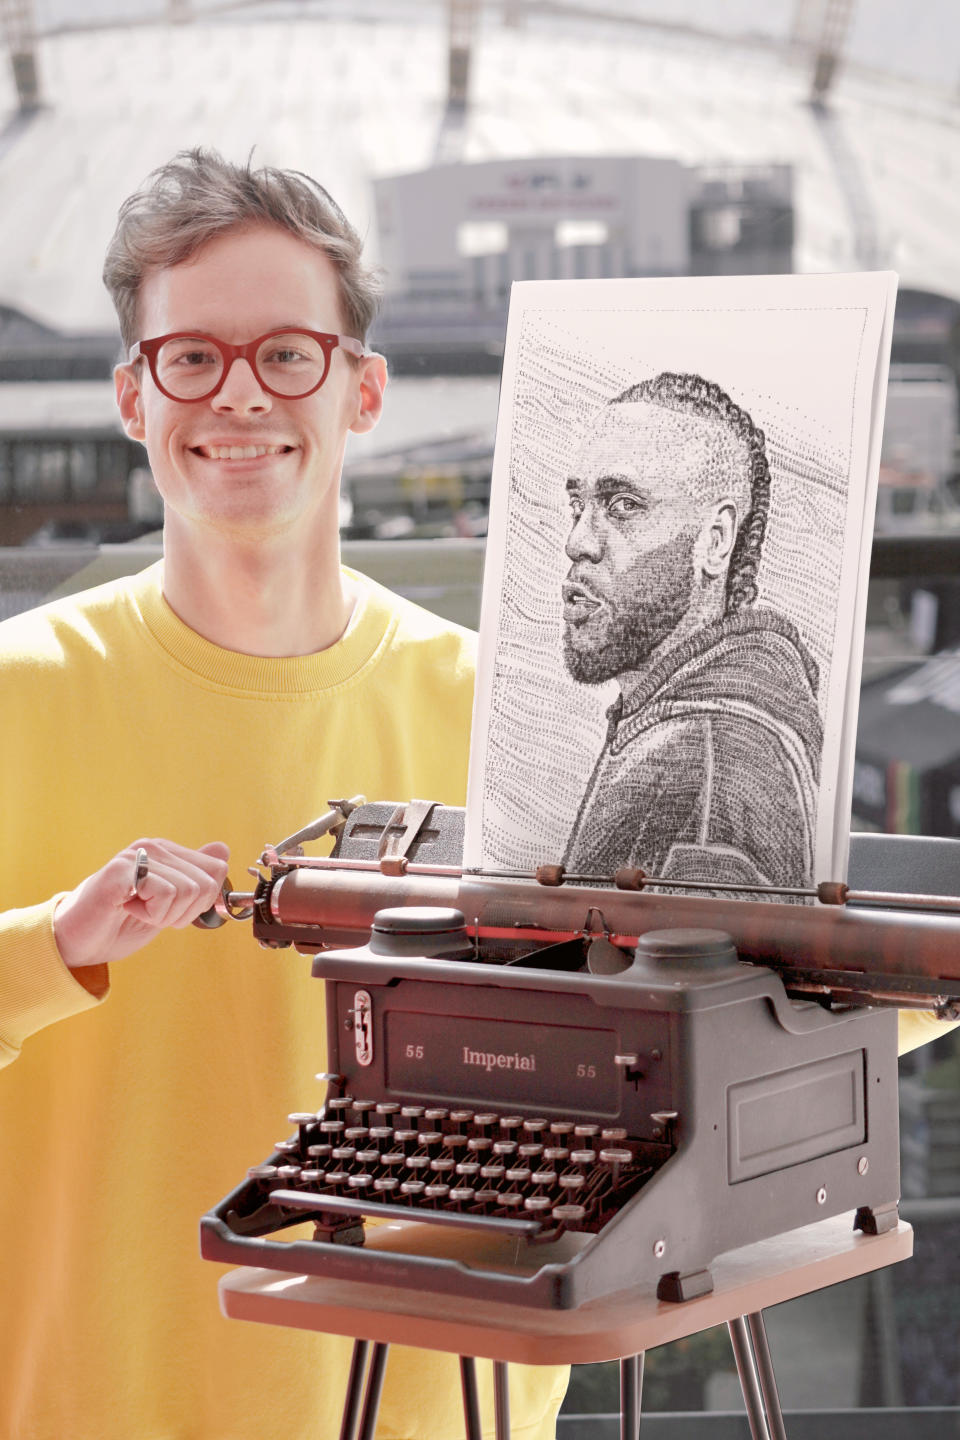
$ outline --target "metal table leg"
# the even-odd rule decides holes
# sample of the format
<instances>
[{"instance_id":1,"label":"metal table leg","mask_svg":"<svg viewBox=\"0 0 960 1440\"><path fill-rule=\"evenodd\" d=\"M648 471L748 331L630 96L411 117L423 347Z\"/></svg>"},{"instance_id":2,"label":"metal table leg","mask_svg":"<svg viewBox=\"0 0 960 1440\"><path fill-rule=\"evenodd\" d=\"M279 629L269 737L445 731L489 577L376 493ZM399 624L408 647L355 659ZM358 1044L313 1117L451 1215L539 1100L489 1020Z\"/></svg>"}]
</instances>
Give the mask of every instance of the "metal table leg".
<instances>
[{"instance_id":1,"label":"metal table leg","mask_svg":"<svg viewBox=\"0 0 960 1440\"><path fill-rule=\"evenodd\" d=\"M363 1381L369 1344L367 1340L355 1340L342 1415L340 1440L356 1440L356 1434L361 1401Z\"/></svg>"},{"instance_id":2,"label":"metal table leg","mask_svg":"<svg viewBox=\"0 0 960 1440\"><path fill-rule=\"evenodd\" d=\"M482 1440L482 1434L479 1407L475 1360L471 1357L461 1356L460 1363L466 1440Z\"/></svg>"},{"instance_id":3,"label":"metal table leg","mask_svg":"<svg viewBox=\"0 0 960 1440\"><path fill-rule=\"evenodd\" d=\"M767 1422L771 1440L787 1440L778 1390L764 1324L762 1312L758 1311L746 1317L753 1348L761 1391L763 1396Z\"/></svg>"},{"instance_id":4,"label":"metal table leg","mask_svg":"<svg viewBox=\"0 0 960 1440\"><path fill-rule=\"evenodd\" d=\"M363 1413L358 1440L374 1440L374 1435L389 1348L387 1343L375 1343L368 1371Z\"/></svg>"},{"instance_id":5,"label":"metal table leg","mask_svg":"<svg viewBox=\"0 0 960 1440\"><path fill-rule=\"evenodd\" d=\"M640 1429L640 1419L644 1357L643 1353L620 1359L620 1440L638 1440Z\"/></svg>"},{"instance_id":6,"label":"metal table leg","mask_svg":"<svg viewBox=\"0 0 960 1440\"><path fill-rule=\"evenodd\" d=\"M493 1361L493 1368L495 1421L495 1440L510 1440L510 1423L508 1377L508 1367L506 1362Z\"/></svg>"},{"instance_id":7,"label":"metal table leg","mask_svg":"<svg viewBox=\"0 0 960 1440\"><path fill-rule=\"evenodd\" d=\"M745 1319L741 1316L727 1322L748 1419L752 1440L770 1440L763 1409L763 1405L749 1333Z\"/></svg>"}]
</instances>

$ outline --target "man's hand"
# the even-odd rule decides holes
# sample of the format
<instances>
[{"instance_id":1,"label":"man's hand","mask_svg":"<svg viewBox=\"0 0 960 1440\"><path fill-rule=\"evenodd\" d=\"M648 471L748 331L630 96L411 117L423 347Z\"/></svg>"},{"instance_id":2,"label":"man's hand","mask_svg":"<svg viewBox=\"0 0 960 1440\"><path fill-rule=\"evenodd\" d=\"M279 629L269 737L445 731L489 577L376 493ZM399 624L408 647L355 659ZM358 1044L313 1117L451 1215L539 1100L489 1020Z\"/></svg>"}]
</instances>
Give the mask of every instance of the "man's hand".
<instances>
[{"instance_id":1,"label":"man's hand","mask_svg":"<svg viewBox=\"0 0 960 1440\"><path fill-rule=\"evenodd\" d=\"M187 927L195 917L213 905L227 876L228 847L220 842L209 843L194 851L164 839L136 840L60 900L54 915L54 933L61 956L68 968L75 969L118 960L145 946L161 929ZM138 850L147 852L147 871L134 894Z\"/></svg>"}]
</instances>

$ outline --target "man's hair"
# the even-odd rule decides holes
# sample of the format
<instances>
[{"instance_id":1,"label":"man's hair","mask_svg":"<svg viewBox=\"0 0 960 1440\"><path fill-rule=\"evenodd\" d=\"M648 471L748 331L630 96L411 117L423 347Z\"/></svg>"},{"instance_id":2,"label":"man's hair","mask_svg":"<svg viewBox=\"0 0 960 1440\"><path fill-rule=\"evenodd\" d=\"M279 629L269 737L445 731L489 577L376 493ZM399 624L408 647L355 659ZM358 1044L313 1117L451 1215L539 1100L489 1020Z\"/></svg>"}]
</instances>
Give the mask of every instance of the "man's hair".
<instances>
[{"instance_id":1,"label":"man's hair","mask_svg":"<svg viewBox=\"0 0 960 1440\"><path fill-rule=\"evenodd\" d=\"M728 614L753 604L758 594L757 575L766 528L770 501L770 474L763 431L756 426L747 412L740 407L717 385L698 375L664 372L651 379L632 386L612 399L609 404L644 402L682 413L719 421L747 448L749 458L750 508L737 533L727 575L725 609Z\"/></svg>"},{"instance_id":2,"label":"man's hair","mask_svg":"<svg viewBox=\"0 0 960 1440\"><path fill-rule=\"evenodd\" d=\"M363 341L376 312L380 289L378 276L361 262L362 240L327 191L312 178L300 172L230 163L213 150L198 148L181 152L151 174L143 186L121 205L117 227L107 250L103 279L117 310L124 347L128 348L138 339L137 312L140 289L149 271L182 264L213 239L253 224L270 225L287 231L326 255L336 267L345 332Z\"/></svg>"}]
</instances>

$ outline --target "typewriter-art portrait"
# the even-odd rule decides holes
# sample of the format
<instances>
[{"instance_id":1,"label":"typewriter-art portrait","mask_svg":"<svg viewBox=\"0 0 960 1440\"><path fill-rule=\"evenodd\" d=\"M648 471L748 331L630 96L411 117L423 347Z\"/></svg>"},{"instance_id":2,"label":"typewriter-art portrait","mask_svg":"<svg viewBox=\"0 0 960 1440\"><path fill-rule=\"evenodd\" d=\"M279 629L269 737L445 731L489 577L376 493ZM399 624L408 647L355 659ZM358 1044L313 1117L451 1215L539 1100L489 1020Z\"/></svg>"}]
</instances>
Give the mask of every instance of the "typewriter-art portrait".
<instances>
[{"instance_id":1,"label":"typewriter-art portrait","mask_svg":"<svg viewBox=\"0 0 960 1440\"><path fill-rule=\"evenodd\" d=\"M855 455L857 424L868 438L880 326L876 324L872 357L864 343L867 305L786 306L776 287L803 277L776 277L755 305L730 314L722 285L712 312L701 287L689 311L643 314L527 304L513 328L513 365L505 368L506 416L501 420L485 584L478 718L468 820L469 862L525 869L560 860L569 874L608 878L626 864L667 880L795 888L837 876L833 803L853 739L848 722L850 635L866 576L859 571L866 500L866 445Z\"/></svg>"}]
</instances>

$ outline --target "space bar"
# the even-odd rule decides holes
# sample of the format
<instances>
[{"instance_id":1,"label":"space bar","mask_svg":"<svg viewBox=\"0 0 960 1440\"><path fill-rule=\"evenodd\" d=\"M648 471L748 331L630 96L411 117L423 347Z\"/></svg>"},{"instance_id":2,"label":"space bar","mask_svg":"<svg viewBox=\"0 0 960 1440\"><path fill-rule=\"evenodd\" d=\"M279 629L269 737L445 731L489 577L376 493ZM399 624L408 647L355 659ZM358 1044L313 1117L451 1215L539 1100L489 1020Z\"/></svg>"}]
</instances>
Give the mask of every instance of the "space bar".
<instances>
[{"instance_id":1,"label":"space bar","mask_svg":"<svg viewBox=\"0 0 960 1440\"><path fill-rule=\"evenodd\" d=\"M541 1222L536 1220L504 1218L437 1210L378 1202L367 1202L349 1197L317 1195L286 1190L270 1191L270 1201L281 1207L357 1216L380 1217L392 1220L411 1220L424 1223L485 1230L489 1233L532 1237L542 1230Z\"/></svg>"}]
</instances>

